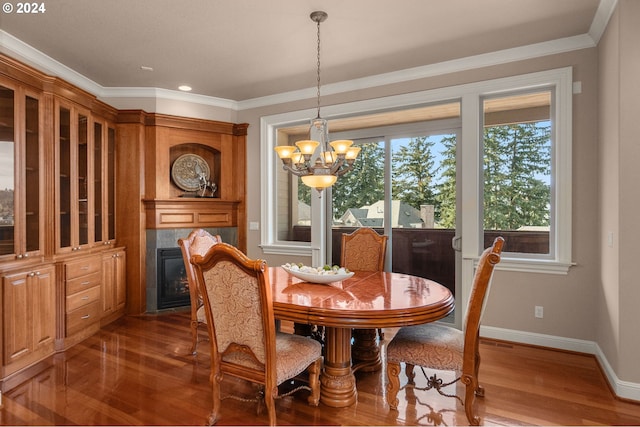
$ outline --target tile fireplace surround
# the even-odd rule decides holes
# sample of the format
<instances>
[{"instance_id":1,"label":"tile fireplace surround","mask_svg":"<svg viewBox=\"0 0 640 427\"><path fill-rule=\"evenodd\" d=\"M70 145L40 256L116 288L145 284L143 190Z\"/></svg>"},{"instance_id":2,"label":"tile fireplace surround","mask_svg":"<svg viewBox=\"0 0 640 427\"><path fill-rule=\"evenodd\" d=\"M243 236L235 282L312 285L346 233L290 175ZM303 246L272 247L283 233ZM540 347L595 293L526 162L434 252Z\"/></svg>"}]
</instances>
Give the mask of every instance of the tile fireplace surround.
<instances>
[{"instance_id":1,"label":"tile fireplace surround","mask_svg":"<svg viewBox=\"0 0 640 427\"><path fill-rule=\"evenodd\" d=\"M157 255L158 249L167 248L179 248L177 241L180 238L186 238L192 230L191 228L177 228L173 229L146 229L146 236L146 305L148 313L155 313L160 311L158 308L158 292ZM219 234L224 242L236 246L238 237L236 227L221 227L219 228L203 228L213 235Z\"/></svg>"}]
</instances>

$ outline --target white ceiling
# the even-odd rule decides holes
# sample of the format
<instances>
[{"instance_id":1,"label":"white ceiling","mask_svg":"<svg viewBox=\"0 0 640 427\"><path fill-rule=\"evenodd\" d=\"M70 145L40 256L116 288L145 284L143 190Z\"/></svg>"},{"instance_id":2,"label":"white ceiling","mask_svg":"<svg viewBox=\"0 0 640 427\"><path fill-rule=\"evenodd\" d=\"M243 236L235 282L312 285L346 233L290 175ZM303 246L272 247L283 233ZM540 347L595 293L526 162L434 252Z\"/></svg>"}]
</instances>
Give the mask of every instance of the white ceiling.
<instances>
[{"instance_id":1,"label":"white ceiling","mask_svg":"<svg viewBox=\"0 0 640 427\"><path fill-rule=\"evenodd\" d=\"M175 90L181 83L193 86L192 93L241 102L255 98L316 87L316 24L308 17L312 11L323 10L330 16L321 26L321 56L322 84L341 82L550 41L588 35L597 42L614 0L50 0L42 2L47 11L36 14L0 13L0 50L34 63L33 48L104 88L157 88ZM140 68L151 67L153 72Z\"/></svg>"}]
</instances>

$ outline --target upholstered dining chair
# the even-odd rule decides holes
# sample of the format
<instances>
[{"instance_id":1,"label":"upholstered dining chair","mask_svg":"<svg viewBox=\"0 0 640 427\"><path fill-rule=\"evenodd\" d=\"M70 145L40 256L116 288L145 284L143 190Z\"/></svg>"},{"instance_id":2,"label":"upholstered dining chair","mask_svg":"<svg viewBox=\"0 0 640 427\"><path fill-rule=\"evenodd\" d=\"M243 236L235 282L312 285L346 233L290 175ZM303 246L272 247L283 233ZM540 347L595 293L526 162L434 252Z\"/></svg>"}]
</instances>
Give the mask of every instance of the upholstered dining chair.
<instances>
[{"instance_id":1,"label":"upholstered dining chair","mask_svg":"<svg viewBox=\"0 0 640 427\"><path fill-rule=\"evenodd\" d=\"M204 257L197 255L192 258L204 304L211 345L211 380L213 388L213 407L209 420L210 424L216 423L220 411L221 399L235 396L221 396L221 384L226 374L252 382L264 387L263 394L257 400L265 399L270 425L276 425L275 400L279 396L278 385L307 371L309 385L297 387L282 396L291 394L302 388L309 390L308 404L315 406L319 403L320 390L319 375L322 365L322 345L310 338L292 334L276 332L270 283L265 260L251 260L235 247L225 243L220 243L211 247Z\"/></svg>"},{"instance_id":2,"label":"upholstered dining chair","mask_svg":"<svg viewBox=\"0 0 640 427\"><path fill-rule=\"evenodd\" d=\"M204 255L210 247L222 241L220 235L213 235L203 229L195 229L185 238L178 239L178 243L181 249L189 288L191 311L191 318L190 325L192 337L192 342L191 353L195 354L197 350L198 338L198 325L206 322L202 298L199 293L195 275L195 271L191 261L192 255Z\"/></svg>"},{"instance_id":3,"label":"upholstered dining chair","mask_svg":"<svg viewBox=\"0 0 640 427\"><path fill-rule=\"evenodd\" d=\"M387 235L381 235L371 228L361 227L349 234L342 234L341 239L341 266L350 270L365 271L383 271L385 262L387 239ZM374 337L377 335L381 340L385 338L381 327L376 330L368 329L355 329L352 333L357 343L364 337L370 336ZM355 360L363 358L369 358L367 347L363 347L355 345L353 355ZM374 367L366 367L360 369L363 371L368 371L377 370L380 365L374 365Z\"/></svg>"},{"instance_id":4,"label":"upholstered dining chair","mask_svg":"<svg viewBox=\"0 0 640 427\"><path fill-rule=\"evenodd\" d=\"M495 265L499 263L504 241L503 237L496 237L492 246L484 250L480 258L474 277L463 331L438 323L430 323L421 325L402 327L386 347L388 385L387 383L387 401L391 409L396 410L399 402L397 394L400 389L399 375L401 370L400 363L405 363L408 384L402 388L414 388L418 390L427 390L434 388L442 395L456 398L464 405L467 418L471 425L479 425L481 419L474 413L475 396L484 396L484 388L478 384L478 374L480 362L479 347L479 329L483 310ZM428 377L426 388L416 388L414 381L415 375L414 370L415 366L432 370L452 370L462 374L452 382L444 383L434 374ZM446 394L440 389L460 381L466 386L464 401L455 394Z\"/></svg>"},{"instance_id":5,"label":"upholstered dining chair","mask_svg":"<svg viewBox=\"0 0 640 427\"><path fill-rule=\"evenodd\" d=\"M341 247L341 266L350 270L369 271L383 271L385 259L387 240L387 236L379 234L371 228L362 227L349 234L342 234Z\"/></svg>"}]
</instances>

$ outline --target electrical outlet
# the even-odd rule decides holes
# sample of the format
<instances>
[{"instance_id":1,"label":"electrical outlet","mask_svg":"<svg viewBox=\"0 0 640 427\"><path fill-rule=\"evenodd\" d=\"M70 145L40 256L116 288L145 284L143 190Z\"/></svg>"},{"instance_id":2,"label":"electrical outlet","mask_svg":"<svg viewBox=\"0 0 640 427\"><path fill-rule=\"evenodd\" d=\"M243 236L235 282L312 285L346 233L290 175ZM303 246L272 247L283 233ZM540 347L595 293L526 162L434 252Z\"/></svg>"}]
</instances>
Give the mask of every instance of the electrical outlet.
<instances>
[{"instance_id":1,"label":"electrical outlet","mask_svg":"<svg viewBox=\"0 0 640 427\"><path fill-rule=\"evenodd\" d=\"M534 316L537 318L543 318L543 307L541 306L535 306L534 312Z\"/></svg>"}]
</instances>

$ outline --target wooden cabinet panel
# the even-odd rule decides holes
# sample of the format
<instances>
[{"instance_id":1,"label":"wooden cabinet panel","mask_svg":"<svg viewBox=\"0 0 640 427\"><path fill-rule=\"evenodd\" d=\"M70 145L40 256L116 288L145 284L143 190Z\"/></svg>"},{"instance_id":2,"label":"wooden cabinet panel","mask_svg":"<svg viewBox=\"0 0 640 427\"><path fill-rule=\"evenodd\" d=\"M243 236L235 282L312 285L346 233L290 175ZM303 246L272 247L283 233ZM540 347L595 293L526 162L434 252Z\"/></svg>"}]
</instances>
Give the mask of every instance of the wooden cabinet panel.
<instances>
[{"instance_id":1,"label":"wooden cabinet panel","mask_svg":"<svg viewBox=\"0 0 640 427\"><path fill-rule=\"evenodd\" d=\"M67 313L66 318L66 332L69 337L91 326L95 325L100 318L100 308L99 301L95 301L91 303Z\"/></svg>"},{"instance_id":2,"label":"wooden cabinet panel","mask_svg":"<svg viewBox=\"0 0 640 427\"><path fill-rule=\"evenodd\" d=\"M113 251L105 252L102 259L102 277L101 312L102 324L108 323L121 316L124 312L126 301L126 252L122 247Z\"/></svg>"},{"instance_id":3,"label":"wooden cabinet panel","mask_svg":"<svg viewBox=\"0 0 640 427\"><path fill-rule=\"evenodd\" d=\"M3 365L20 364L25 366L47 356L53 352L55 332L55 271L53 266L41 266L34 270L20 271L4 275L2 279L2 288L3 346Z\"/></svg>"},{"instance_id":4,"label":"wooden cabinet panel","mask_svg":"<svg viewBox=\"0 0 640 427\"><path fill-rule=\"evenodd\" d=\"M95 273L99 273L101 270L101 262L99 256L94 256L92 257L88 257L77 260L67 262L65 265L65 277L67 281L90 274Z\"/></svg>"},{"instance_id":5,"label":"wooden cabinet panel","mask_svg":"<svg viewBox=\"0 0 640 427\"><path fill-rule=\"evenodd\" d=\"M73 311L80 307L99 300L100 296L101 290L99 286L95 286L90 288L83 291L77 292L73 294L66 297L66 306L68 311Z\"/></svg>"}]
</instances>

